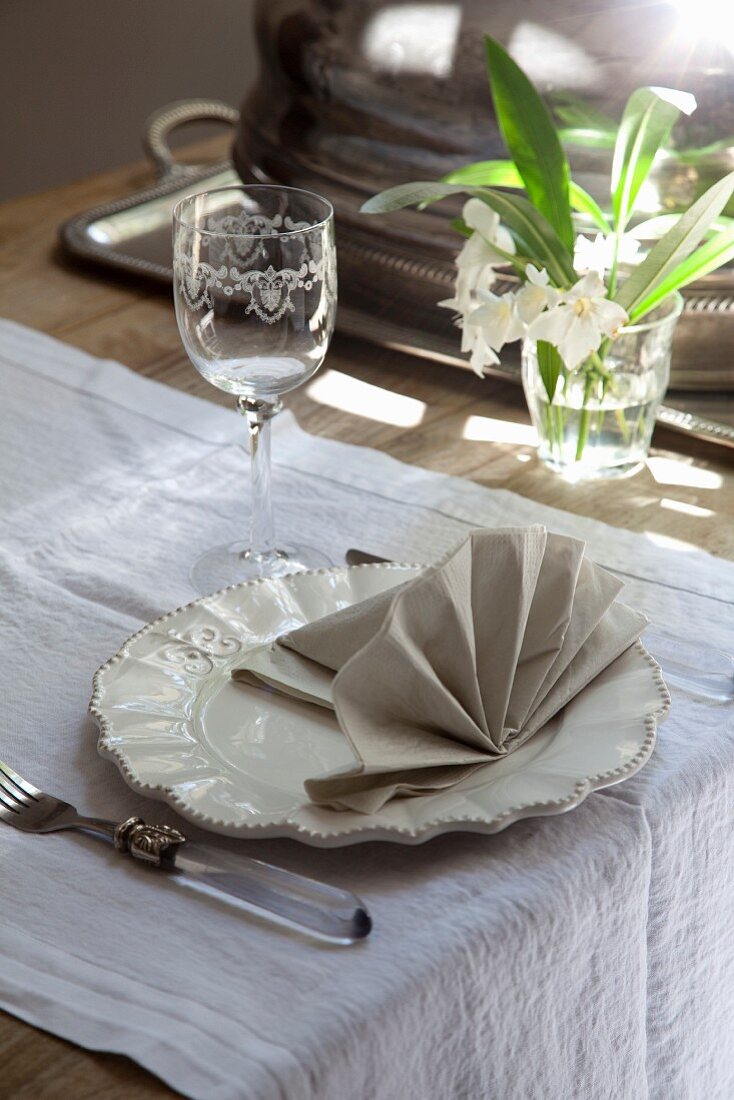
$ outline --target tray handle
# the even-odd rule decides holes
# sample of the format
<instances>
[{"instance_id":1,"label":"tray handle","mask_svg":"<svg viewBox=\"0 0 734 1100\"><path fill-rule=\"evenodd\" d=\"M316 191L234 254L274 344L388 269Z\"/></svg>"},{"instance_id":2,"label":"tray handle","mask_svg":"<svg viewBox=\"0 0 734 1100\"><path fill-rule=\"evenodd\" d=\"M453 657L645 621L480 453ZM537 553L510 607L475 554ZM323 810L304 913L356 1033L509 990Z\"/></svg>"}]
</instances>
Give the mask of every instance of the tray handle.
<instances>
[{"instance_id":1,"label":"tray handle","mask_svg":"<svg viewBox=\"0 0 734 1100\"><path fill-rule=\"evenodd\" d=\"M189 175L200 170L200 166L182 164L176 160L168 144L168 135L179 126L193 121L212 120L221 121L235 125L239 118L238 110L221 101L195 98L176 101L159 108L150 115L144 124L142 141L145 152L154 165L157 178L162 181Z\"/></svg>"}]
</instances>

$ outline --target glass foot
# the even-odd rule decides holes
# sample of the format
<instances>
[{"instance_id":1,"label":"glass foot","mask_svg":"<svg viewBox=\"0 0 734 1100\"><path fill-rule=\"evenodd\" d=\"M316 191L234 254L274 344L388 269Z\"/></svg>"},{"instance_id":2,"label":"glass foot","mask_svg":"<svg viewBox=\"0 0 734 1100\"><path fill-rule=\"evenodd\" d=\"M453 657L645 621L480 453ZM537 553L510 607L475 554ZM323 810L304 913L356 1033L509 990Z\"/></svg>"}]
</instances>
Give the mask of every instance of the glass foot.
<instances>
[{"instance_id":1,"label":"glass foot","mask_svg":"<svg viewBox=\"0 0 734 1100\"><path fill-rule=\"evenodd\" d=\"M541 459L548 468L559 474L566 481L573 484L585 481L631 477L643 468L644 462L637 459L626 463L621 463L617 465L599 466L581 461L564 463L541 455Z\"/></svg>"},{"instance_id":2,"label":"glass foot","mask_svg":"<svg viewBox=\"0 0 734 1100\"><path fill-rule=\"evenodd\" d=\"M265 555L252 553L244 543L234 543L225 546L221 546L208 551L195 562L190 572L191 583L200 595L207 595L226 587L246 581L267 577L277 577L297 572L328 567L334 564L326 555L310 547L288 546Z\"/></svg>"}]
</instances>

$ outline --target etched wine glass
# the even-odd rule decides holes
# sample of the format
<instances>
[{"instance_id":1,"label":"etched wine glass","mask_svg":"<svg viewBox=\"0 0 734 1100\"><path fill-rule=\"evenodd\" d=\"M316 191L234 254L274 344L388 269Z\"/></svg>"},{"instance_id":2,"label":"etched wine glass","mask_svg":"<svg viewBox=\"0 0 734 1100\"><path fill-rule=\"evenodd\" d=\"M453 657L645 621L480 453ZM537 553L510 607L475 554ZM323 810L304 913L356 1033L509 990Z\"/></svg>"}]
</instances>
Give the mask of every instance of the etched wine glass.
<instances>
[{"instance_id":1,"label":"etched wine glass","mask_svg":"<svg viewBox=\"0 0 734 1100\"><path fill-rule=\"evenodd\" d=\"M255 577L273 576L332 564L325 555L310 547L276 544L271 495L270 422L281 408L281 396L309 379L322 364L334 329L337 295L333 210L328 200L302 189L268 185L242 185L190 195L175 206L173 218L174 294L177 320L185 351L200 374L218 388L233 394L249 428L252 485L250 542L214 548L203 555L190 570L193 586L204 593Z\"/></svg>"}]
</instances>

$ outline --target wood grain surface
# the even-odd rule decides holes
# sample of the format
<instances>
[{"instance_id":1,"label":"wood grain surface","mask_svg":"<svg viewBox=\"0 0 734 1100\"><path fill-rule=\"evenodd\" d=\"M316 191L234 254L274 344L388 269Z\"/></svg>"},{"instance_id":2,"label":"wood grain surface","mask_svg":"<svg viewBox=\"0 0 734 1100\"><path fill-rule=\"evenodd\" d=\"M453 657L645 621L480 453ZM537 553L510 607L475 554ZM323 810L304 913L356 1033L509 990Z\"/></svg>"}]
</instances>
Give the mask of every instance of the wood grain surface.
<instances>
[{"instance_id":1,"label":"wood grain surface","mask_svg":"<svg viewBox=\"0 0 734 1100\"><path fill-rule=\"evenodd\" d=\"M310 397L305 388L287 398L303 428L316 434L381 449L406 462L471 479L485 486L512 490L530 499L668 540L689 543L734 560L734 452L657 428L649 466L630 479L569 485L542 467L527 440L528 417L521 391L510 385L336 336L321 375L327 384ZM69 216L151 184L150 168L142 163L110 171L66 186L0 206L0 315L54 335L97 356L116 359L142 374L219 403L231 401L200 378L185 356L178 335L170 293L153 285L75 264L62 257L55 243L59 224ZM170 1089L125 1058L83 1050L0 1012L0 1100L132 1100L175 1095ZM413 399L416 423L408 428L388 421L402 418L392 393ZM191 157L204 153L215 160L226 153L221 139L192 150ZM339 406L355 402L351 412Z\"/></svg>"}]
</instances>

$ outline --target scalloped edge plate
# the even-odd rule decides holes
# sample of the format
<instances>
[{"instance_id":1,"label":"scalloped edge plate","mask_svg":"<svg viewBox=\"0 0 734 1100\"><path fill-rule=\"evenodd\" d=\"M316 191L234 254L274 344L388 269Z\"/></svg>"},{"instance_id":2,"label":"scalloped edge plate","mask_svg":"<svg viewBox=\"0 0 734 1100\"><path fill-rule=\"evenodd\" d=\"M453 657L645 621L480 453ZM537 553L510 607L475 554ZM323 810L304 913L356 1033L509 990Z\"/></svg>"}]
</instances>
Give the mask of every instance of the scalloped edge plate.
<instances>
[{"instance_id":1,"label":"scalloped edge plate","mask_svg":"<svg viewBox=\"0 0 734 1100\"><path fill-rule=\"evenodd\" d=\"M95 674L89 710L100 727L98 752L114 761L133 790L166 802L191 822L217 833L250 838L291 837L322 848L377 840L416 844L449 831L498 832L521 818L557 814L575 807L593 791L623 781L642 767L653 750L657 723L669 709L670 698L658 665L639 642L625 652L527 744L448 790L416 798L394 799L372 816L311 805L302 789L304 779L350 762L352 754L331 712L231 681L230 673L249 647L262 644L295 627L409 579L420 566L390 563L342 567L244 583L204 597L157 619L133 635Z\"/></svg>"}]
</instances>

